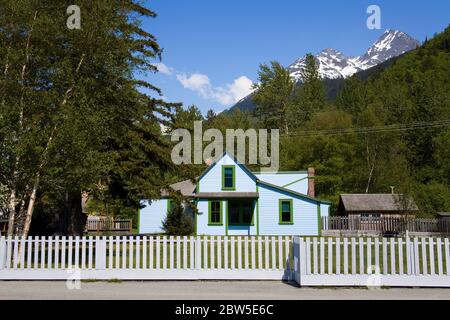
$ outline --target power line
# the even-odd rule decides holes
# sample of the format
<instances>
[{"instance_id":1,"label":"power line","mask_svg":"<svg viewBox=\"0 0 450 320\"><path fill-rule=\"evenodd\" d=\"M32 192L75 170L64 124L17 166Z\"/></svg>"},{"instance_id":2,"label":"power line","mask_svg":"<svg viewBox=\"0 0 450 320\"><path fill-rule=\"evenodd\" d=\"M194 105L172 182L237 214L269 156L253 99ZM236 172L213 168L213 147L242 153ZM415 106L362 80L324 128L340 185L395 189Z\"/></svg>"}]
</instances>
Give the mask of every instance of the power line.
<instances>
[{"instance_id":1,"label":"power line","mask_svg":"<svg viewBox=\"0 0 450 320\"><path fill-rule=\"evenodd\" d=\"M430 122L420 122L405 124L397 124L381 126L366 127L356 128L344 128L321 130L309 130L292 134L282 134L282 136L303 137L315 136L326 135L346 135L350 134L373 133L383 132L400 131L417 130L450 126L450 119L446 120L442 120Z\"/></svg>"}]
</instances>

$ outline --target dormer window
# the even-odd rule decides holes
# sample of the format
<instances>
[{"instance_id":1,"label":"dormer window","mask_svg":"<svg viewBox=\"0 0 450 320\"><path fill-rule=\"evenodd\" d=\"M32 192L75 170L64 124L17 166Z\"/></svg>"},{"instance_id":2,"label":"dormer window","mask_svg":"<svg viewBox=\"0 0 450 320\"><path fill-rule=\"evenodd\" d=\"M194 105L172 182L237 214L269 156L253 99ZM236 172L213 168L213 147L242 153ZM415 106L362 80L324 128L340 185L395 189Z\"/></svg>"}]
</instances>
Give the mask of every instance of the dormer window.
<instances>
[{"instance_id":1,"label":"dormer window","mask_svg":"<svg viewBox=\"0 0 450 320\"><path fill-rule=\"evenodd\" d=\"M222 190L235 190L236 186L235 185L235 166L222 166Z\"/></svg>"}]
</instances>

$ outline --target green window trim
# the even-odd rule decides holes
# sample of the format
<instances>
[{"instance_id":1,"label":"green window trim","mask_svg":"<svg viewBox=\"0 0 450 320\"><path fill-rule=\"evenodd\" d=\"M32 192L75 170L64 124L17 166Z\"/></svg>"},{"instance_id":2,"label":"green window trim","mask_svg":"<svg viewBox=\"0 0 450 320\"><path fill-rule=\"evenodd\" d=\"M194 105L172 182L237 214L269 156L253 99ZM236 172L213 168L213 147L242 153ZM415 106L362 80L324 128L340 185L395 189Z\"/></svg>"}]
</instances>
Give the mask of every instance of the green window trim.
<instances>
[{"instance_id":1,"label":"green window trim","mask_svg":"<svg viewBox=\"0 0 450 320\"><path fill-rule=\"evenodd\" d=\"M222 190L225 190L232 191L236 190L236 183L235 166L233 165L223 165L222 168ZM232 185L231 187L227 186L225 186L225 170L228 169L232 169Z\"/></svg>"},{"instance_id":2,"label":"green window trim","mask_svg":"<svg viewBox=\"0 0 450 320\"><path fill-rule=\"evenodd\" d=\"M208 225L213 226L222 226L223 224L223 218L222 201L218 200L209 200L208 203ZM218 202L219 204L219 222L213 222L212 219L212 203L214 202Z\"/></svg>"},{"instance_id":3,"label":"green window trim","mask_svg":"<svg viewBox=\"0 0 450 320\"><path fill-rule=\"evenodd\" d=\"M170 213L171 208L173 208L173 200L171 199L167 199L167 213Z\"/></svg>"},{"instance_id":4,"label":"green window trim","mask_svg":"<svg viewBox=\"0 0 450 320\"><path fill-rule=\"evenodd\" d=\"M291 199L279 199L279 224L282 225L292 225L294 224L293 219L294 210L293 209L293 200ZM283 215L282 206L285 202L289 203L290 209L290 220L288 221L283 221L282 216Z\"/></svg>"}]
</instances>

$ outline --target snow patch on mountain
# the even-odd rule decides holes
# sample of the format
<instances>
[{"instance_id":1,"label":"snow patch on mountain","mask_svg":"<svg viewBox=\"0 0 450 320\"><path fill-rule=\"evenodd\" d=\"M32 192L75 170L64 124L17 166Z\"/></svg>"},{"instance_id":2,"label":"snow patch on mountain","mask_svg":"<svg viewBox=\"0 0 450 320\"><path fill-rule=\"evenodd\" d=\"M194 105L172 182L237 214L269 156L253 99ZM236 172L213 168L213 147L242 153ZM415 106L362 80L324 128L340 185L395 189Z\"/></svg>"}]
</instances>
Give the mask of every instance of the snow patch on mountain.
<instances>
[{"instance_id":1,"label":"snow patch on mountain","mask_svg":"<svg viewBox=\"0 0 450 320\"><path fill-rule=\"evenodd\" d=\"M416 48L419 44L419 42L403 32L389 29L385 31L381 37L362 55L357 57L350 57L337 50L329 48L323 50L314 57L319 69L319 73L322 78L334 79L341 78L347 78L360 71L368 69L388 60L389 59L400 55ZM293 64L288 67L292 77L298 81L301 81L301 74L306 62L306 56L296 60Z\"/></svg>"}]
</instances>

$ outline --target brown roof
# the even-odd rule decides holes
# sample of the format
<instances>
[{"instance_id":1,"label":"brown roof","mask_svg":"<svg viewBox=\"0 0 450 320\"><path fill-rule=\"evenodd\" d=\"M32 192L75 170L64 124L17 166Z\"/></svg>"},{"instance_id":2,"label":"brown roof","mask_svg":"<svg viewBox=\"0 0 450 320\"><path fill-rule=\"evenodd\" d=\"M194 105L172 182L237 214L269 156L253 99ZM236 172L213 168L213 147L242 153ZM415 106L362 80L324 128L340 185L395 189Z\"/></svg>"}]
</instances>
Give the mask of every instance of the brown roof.
<instances>
[{"instance_id":1,"label":"brown roof","mask_svg":"<svg viewBox=\"0 0 450 320\"><path fill-rule=\"evenodd\" d=\"M193 196L196 186L191 180L186 180L170 185L170 187L175 191L180 191L182 195L187 197L192 196ZM161 190L161 196L167 196L170 194L165 189Z\"/></svg>"},{"instance_id":2,"label":"brown roof","mask_svg":"<svg viewBox=\"0 0 450 320\"><path fill-rule=\"evenodd\" d=\"M406 198L402 195L398 194L344 194L340 196L340 202L339 206L343 208L346 212L385 212L418 211L419 209L412 198Z\"/></svg>"},{"instance_id":3,"label":"brown roof","mask_svg":"<svg viewBox=\"0 0 450 320\"><path fill-rule=\"evenodd\" d=\"M202 192L195 194L196 199L197 198L250 198L254 199L259 197L259 194L256 192Z\"/></svg>"}]
</instances>

